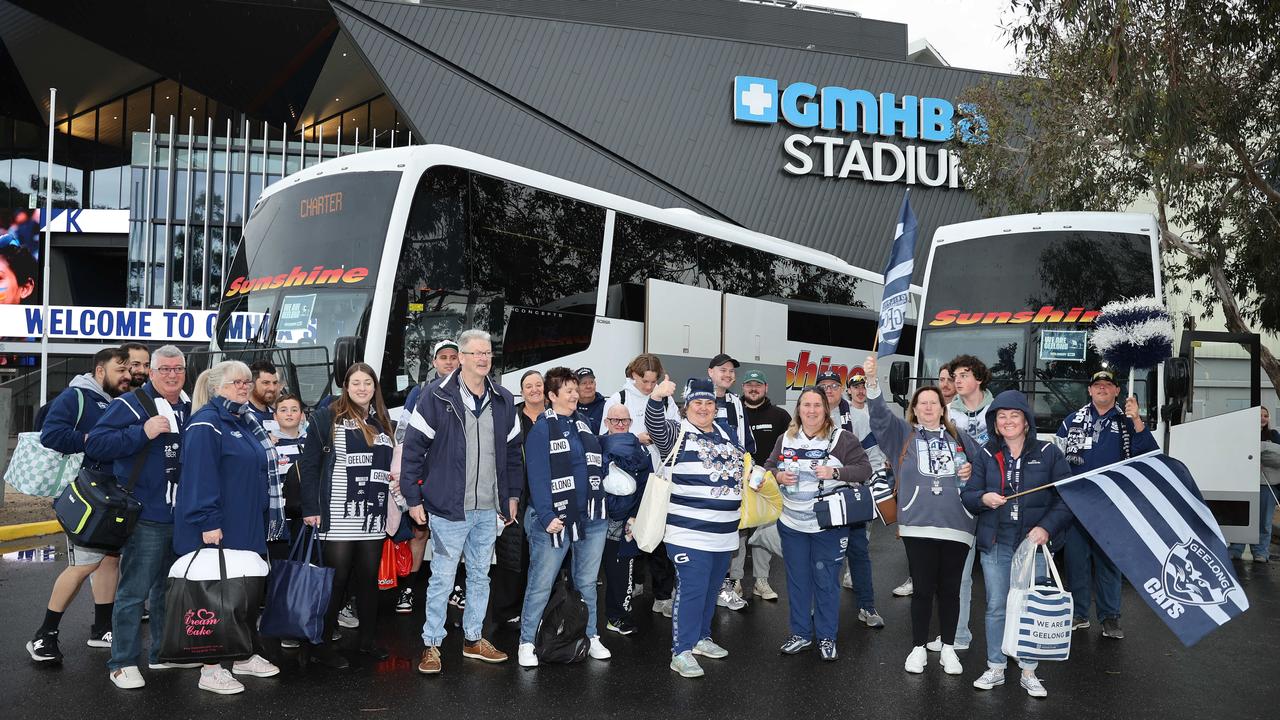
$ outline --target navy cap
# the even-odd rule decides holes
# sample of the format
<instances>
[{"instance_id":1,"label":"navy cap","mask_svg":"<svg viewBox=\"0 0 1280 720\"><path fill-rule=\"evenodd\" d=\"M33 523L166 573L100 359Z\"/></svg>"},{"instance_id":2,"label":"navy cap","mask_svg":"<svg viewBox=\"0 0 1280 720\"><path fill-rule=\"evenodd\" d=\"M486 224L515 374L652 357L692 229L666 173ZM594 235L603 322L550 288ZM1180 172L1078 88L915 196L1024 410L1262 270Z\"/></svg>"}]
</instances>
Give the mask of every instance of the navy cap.
<instances>
[{"instance_id":1,"label":"navy cap","mask_svg":"<svg viewBox=\"0 0 1280 720\"><path fill-rule=\"evenodd\" d=\"M714 401L716 398L714 383L708 378L692 378L686 383L684 395L684 401L686 404L691 401L697 399L706 399Z\"/></svg>"},{"instance_id":2,"label":"navy cap","mask_svg":"<svg viewBox=\"0 0 1280 720\"><path fill-rule=\"evenodd\" d=\"M712 358L708 366L708 369L717 367L727 362L732 364L734 368L740 367L740 362L725 353L721 353Z\"/></svg>"},{"instance_id":3,"label":"navy cap","mask_svg":"<svg viewBox=\"0 0 1280 720\"><path fill-rule=\"evenodd\" d=\"M833 381L838 385L843 385L842 380L838 373L828 370L818 374L814 385L820 384L825 381Z\"/></svg>"},{"instance_id":4,"label":"navy cap","mask_svg":"<svg viewBox=\"0 0 1280 720\"><path fill-rule=\"evenodd\" d=\"M1091 375L1090 385L1102 381L1110 382L1118 387L1118 383L1116 383L1115 377L1113 372L1109 370L1101 370Z\"/></svg>"},{"instance_id":5,"label":"navy cap","mask_svg":"<svg viewBox=\"0 0 1280 720\"><path fill-rule=\"evenodd\" d=\"M574 373L575 377L580 379L586 377L590 377L594 379L596 377L594 372L591 368L587 367L582 367L577 369Z\"/></svg>"}]
</instances>

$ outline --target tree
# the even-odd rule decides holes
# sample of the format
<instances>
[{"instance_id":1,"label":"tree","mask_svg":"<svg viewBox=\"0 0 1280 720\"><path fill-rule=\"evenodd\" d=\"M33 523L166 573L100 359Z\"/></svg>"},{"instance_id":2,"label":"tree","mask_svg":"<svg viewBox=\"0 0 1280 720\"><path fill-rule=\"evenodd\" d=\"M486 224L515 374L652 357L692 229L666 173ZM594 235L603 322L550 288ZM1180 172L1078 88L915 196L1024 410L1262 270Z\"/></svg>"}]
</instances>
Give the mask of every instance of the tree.
<instances>
[{"instance_id":1,"label":"tree","mask_svg":"<svg viewBox=\"0 0 1280 720\"><path fill-rule=\"evenodd\" d=\"M986 130L986 142L967 144L954 140L966 171L966 182L985 210L996 214L1056 210L1123 210L1142 197L1155 201L1167 287L1182 285L1207 318L1220 308L1230 332L1280 331L1280 41L1280 3L1270 0L1010 0L1015 18L1005 31L1021 52L1020 75L968 90L961 113ZM1261 364L1275 386L1280 388L1280 361L1264 346Z\"/></svg>"}]
</instances>

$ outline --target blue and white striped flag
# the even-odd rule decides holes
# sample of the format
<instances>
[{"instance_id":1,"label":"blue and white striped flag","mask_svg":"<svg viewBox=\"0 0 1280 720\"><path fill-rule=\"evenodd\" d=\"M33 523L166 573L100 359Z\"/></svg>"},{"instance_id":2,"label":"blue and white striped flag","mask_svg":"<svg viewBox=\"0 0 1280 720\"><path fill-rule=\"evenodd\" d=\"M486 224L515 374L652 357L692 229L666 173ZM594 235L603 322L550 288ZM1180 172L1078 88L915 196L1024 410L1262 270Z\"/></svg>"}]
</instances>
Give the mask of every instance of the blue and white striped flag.
<instances>
[{"instance_id":1,"label":"blue and white striped flag","mask_svg":"<svg viewBox=\"0 0 1280 720\"><path fill-rule=\"evenodd\" d=\"M884 274L884 290L880 316L878 358L896 353L909 306L909 288L913 272L917 227L916 219L909 203L909 194L905 194L895 232L895 238Z\"/></svg>"},{"instance_id":2,"label":"blue and white striped flag","mask_svg":"<svg viewBox=\"0 0 1280 720\"><path fill-rule=\"evenodd\" d=\"M1222 533L1183 463L1155 451L1057 484L1059 492L1077 518L1151 608L1188 647L1250 606L1232 567Z\"/></svg>"}]
</instances>

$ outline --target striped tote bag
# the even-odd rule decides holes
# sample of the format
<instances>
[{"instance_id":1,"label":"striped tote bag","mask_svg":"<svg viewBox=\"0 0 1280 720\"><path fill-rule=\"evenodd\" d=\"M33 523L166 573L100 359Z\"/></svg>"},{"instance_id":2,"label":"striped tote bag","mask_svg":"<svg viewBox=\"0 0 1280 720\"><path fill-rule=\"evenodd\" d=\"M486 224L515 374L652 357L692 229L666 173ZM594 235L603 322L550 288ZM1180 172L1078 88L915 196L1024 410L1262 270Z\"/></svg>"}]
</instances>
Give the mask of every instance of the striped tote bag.
<instances>
[{"instance_id":1,"label":"striped tote bag","mask_svg":"<svg viewBox=\"0 0 1280 720\"><path fill-rule=\"evenodd\" d=\"M1002 650L1006 656L1026 661L1065 661L1069 658L1072 630L1073 606L1072 596L1065 590L1047 546L1035 546L1025 539L1015 553L1015 561L1011 570L1010 587L1007 600ZM1053 585L1035 585L1036 555L1038 551L1044 552L1044 559L1052 580ZM1026 558L1025 562L1017 563L1017 557Z\"/></svg>"}]
</instances>

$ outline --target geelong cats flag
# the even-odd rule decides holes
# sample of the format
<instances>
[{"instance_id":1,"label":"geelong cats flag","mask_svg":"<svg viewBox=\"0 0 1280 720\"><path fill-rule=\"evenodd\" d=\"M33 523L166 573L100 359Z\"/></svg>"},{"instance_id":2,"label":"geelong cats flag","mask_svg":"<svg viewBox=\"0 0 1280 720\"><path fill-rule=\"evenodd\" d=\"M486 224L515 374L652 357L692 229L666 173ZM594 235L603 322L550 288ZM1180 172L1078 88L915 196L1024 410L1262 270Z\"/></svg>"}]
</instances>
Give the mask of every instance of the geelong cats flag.
<instances>
[{"instance_id":1,"label":"geelong cats flag","mask_svg":"<svg viewBox=\"0 0 1280 720\"><path fill-rule=\"evenodd\" d=\"M909 304L909 288L912 275L917 229L917 222L909 203L909 195L904 195L890 256L884 274L884 289L880 317L878 357L895 354L904 326Z\"/></svg>"},{"instance_id":2,"label":"geelong cats flag","mask_svg":"<svg viewBox=\"0 0 1280 720\"><path fill-rule=\"evenodd\" d=\"M1142 597L1187 647L1250 607L1234 573L1223 536L1185 465L1156 451L1057 484L1058 490L1077 518Z\"/></svg>"}]
</instances>

